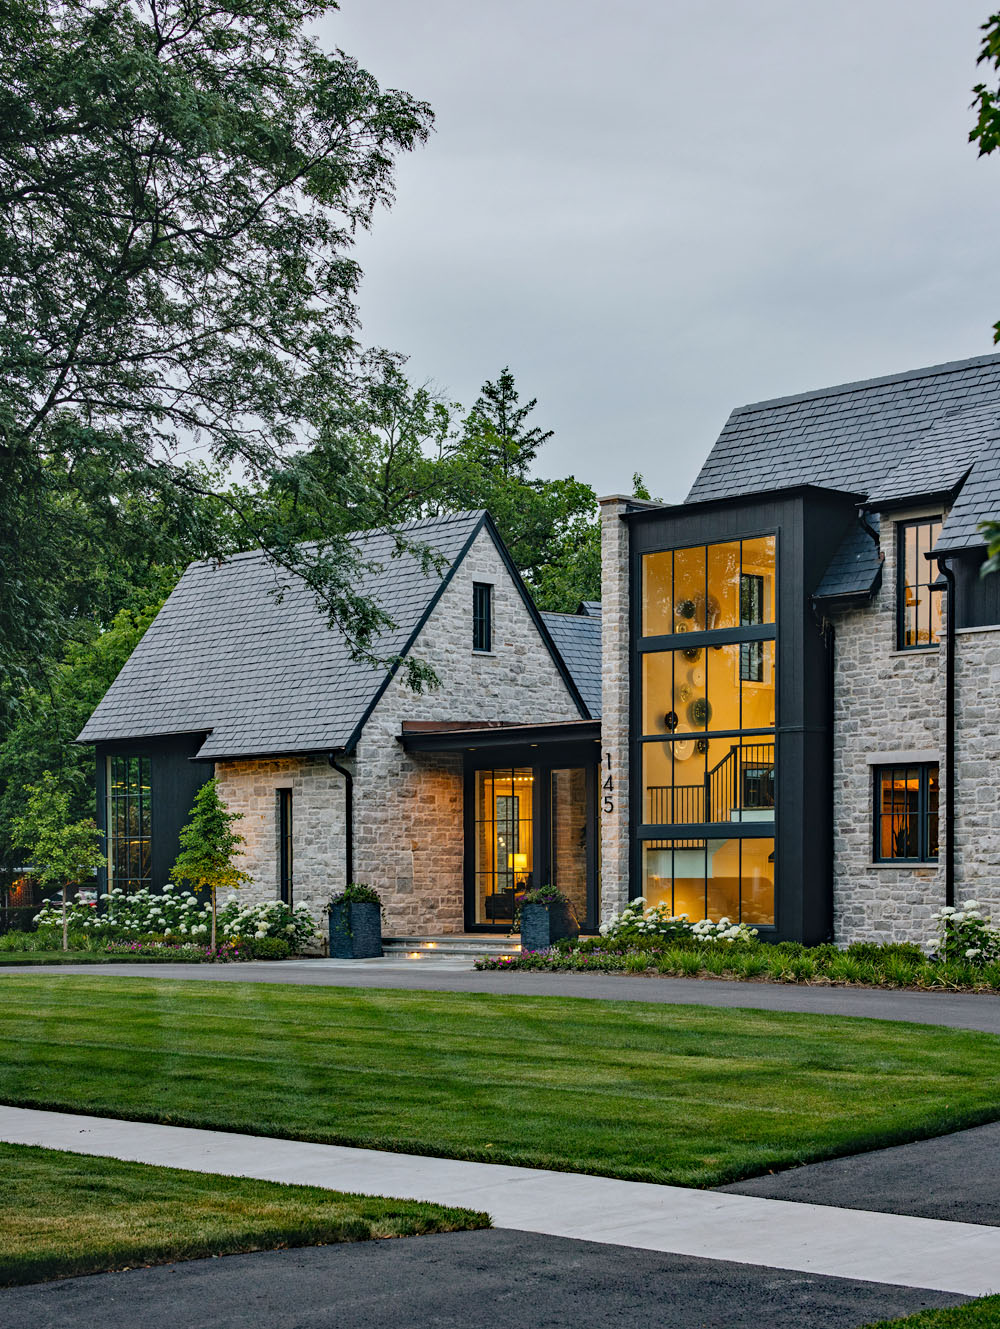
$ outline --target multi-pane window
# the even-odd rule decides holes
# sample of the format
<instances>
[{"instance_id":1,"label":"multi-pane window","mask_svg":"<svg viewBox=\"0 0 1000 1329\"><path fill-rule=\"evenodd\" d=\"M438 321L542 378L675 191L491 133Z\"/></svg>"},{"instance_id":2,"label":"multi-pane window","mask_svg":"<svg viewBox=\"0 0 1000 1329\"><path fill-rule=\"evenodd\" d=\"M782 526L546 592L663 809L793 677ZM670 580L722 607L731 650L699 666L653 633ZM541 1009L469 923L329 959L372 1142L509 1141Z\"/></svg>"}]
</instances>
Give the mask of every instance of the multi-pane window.
<instances>
[{"instance_id":1,"label":"multi-pane window","mask_svg":"<svg viewBox=\"0 0 1000 1329\"><path fill-rule=\"evenodd\" d=\"M131 891L150 884L152 875L151 864L151 801L150 758L142 756L113 756L108 759L108 842L109 886Z\"/></svg>"},{"instance_id":2,"label":"multi-pane window","mask_svg":"<svg viewBox=\"0 0 1000 1329\"><path fill-rule=\"evenodd\" d=\"M942 588L936 584L939 576L936 566L927 557L937 540L943 523L939 516L915 521L899 523L897 529L897 645L899 649L917 649L932 646L940 640Z\"/></svg>"},{"instance_id":3,"label":"multi-pane window","mask_svg":"<svg viewBox=\"0 0 1000 1329\"><path fill-rule=\"evenodd\" d=\"M776 668L776 538L771 535L651 553L642 559L641 697L638 718L642 786L643 892L647 900L696 918L728 916L764 925L774 924L774 868Z\"/></svg>"},{"instance_id":4,"label":"multi-pane window","mask_svg":"<svg viewBox=\"0 0 1000 1329\"><path fill-rule=\"evenodd\" d=\"M489 652L492 648L492 588L491 584L473 583L473 650Z\"/></svg>"},{"instance_id":5,"label":"multi-pane window","mask_svg":"<svg viewBox=\"0 0 1000 1329\"><path fill-rule=\"evenodd\" d=\"M939 789L939 768L937 763L878 767L875 771L875 857L877 861L934 862L938 860Z\"/></svg>"}]
</instances>

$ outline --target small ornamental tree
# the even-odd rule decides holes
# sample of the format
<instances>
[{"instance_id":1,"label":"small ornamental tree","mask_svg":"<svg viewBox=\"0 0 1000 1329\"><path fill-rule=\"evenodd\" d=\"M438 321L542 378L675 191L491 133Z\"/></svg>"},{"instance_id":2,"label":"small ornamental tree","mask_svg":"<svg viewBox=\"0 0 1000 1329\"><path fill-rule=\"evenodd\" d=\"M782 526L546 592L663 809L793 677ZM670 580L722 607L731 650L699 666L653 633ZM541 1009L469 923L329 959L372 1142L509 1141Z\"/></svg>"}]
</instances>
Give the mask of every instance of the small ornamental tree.
<instances>
[{"instance_id":1,"label":"small ornamental tree","mask_svg":"<svg viewBox=\"0 0 1000 1329\"><path fill-rule=\"evenodd\" d=\"M237 889L244 882L251 881L251 875L233 864L234 854L246 842L233 828L233 823L242 818L242 814L230 812L219 796L217 779L213 778L198 791L193 804L191 819L180 833L181 851L170 873L171 880L179 884L187 881L196 892L210 891L212 915L211 926L211 949L216 949L217 893L222 889Z\"/></svg>"},{"instance_id":2,"label":"small ornamental tree","mask_svg":"<svg viewBox=\"0 0 1000 1329\"><path fill-rule=\"evenodd\" d=\"M93 818L70 822L69 793L50 771L44 771L38 784L28 786L25 812L12 821L12 836L16 844L30 854L33 875L45 891L59 885L62 893L62 933L63 951L68 950L68 889L85 881L106 860L100 845L100 834Z\"/></svg>"}]
</instances>

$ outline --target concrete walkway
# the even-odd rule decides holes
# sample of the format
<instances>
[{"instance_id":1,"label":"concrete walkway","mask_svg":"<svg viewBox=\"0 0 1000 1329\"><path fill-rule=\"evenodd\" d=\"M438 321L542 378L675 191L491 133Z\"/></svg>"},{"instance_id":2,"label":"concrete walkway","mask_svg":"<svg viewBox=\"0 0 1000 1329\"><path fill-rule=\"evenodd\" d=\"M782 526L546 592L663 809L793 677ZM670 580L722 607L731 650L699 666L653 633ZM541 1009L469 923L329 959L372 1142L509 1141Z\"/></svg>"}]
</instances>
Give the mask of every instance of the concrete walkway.
<instances>
[{"instance_id":1,"label":"concrete walkway","mask_svg":"<svg viewBox=\"0 0 1000 1329\"><path fill-rule=\"evenodd\" d=\"M1000 1289L1000 1229L991 1227L556 1172L442 1159L0 1106L0 1139L147 1163L372 1194L428 1200L489 1211L497 1227L659 1252L973 1296Z\"/></svg>"},{"instance_id":2,"label":"concrete walkway","mask_svg":"<svg viewBox=\"0 0 1000 1329\"><path fill-rule=\"evenodd\" d=\"M520 972L476 972L462 963L433 961L401 962L390 958L372 961L300 960L223 965L0 966L0 983L26 976L85 976L98 983L107 978L179 979L200 981L277 983L297 985L469 992L687 1004L850 1016L965 1028L1000 1035L1000 996L968 993L919 992L696 979Z\"/></svg>"}]
</instances>

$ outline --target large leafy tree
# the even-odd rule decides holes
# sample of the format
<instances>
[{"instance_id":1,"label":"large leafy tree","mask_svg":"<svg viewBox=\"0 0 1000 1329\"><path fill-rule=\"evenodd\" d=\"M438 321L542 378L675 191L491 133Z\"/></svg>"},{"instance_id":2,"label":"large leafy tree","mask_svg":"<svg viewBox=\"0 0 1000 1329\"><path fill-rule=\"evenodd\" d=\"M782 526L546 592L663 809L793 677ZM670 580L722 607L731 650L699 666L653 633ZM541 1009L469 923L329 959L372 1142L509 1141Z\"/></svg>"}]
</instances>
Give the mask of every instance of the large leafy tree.
<instances>
[{"instance_id":1,"label":"large leafy tree","mask_svg":"<svg viewBox=\"0 0 1000 1329\"><path fill-rule=\"evenodd\" d=\"M350 253L352 238L392 196L393 159L426 139L432 119L428 106L401 92L385 90L349 56L321 51L307 28L331 4L320 0L7 0L0 62L0 671L7 680L30 679L34 663L63 630L63 592L81 558L79 542L59 537L74 508L100 512L91 537L114 554L128 538L129 505L160 508L193 538L188 552L220 556L241 545L260 544L285 573L303 575L332 621L364 656L384 621L376 606L356 593L357 571L338 516L353 483L349 456L320 485L295 452L327 435L325 412L357 369L354 300L360 272ZM259 489L279 484L315 510L320 541L303 549L274 505L245 501ZM226 509L231 520L199 524L192 514L198 498ZM235 468L245 488L224 488L220 477Z\"/></svg>"},{"instance_id":2,"label":"large leafy tree","mask_svg":"<svg viewBox=\"0 0 1000 1329\"><path fill-rule=\"evenodd\" d=\"M996 80L992 83L981 82L974 88L975 98L973 106L977 114L976 122L970 134L970 140L978 144L979 154L984 157L1000 149L1000 10L989 17L982 28L983 36L978 62L991 68ZM1000 521L984 523L983 528L987 541L990 556L983 568L983 572L1000 572ZM994 326L994 341L1000 343L1000 320Z\"/></svg>"}]
</instances>

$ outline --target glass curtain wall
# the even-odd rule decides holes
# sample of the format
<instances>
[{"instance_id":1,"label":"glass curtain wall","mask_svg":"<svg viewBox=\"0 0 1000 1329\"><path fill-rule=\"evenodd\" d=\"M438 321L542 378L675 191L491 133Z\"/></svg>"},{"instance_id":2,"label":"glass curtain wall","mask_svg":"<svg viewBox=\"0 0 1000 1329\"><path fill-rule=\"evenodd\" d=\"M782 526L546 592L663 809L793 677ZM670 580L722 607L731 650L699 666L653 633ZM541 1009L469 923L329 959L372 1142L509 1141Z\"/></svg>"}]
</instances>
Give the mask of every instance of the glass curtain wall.
<instances>
[{"instance_id":1,"label":"glass curtain wall","mask_svg":"<svg viewBox=\"0 0 1000 1329\"><path fill-rule=\"evenodd\" d=\"M652 553L643 557L640 730L644 893L650 904L664 903L675 913L687 913L691 919L728 917L767 926L774 923L774 851L773 830L775 798L775 539L774 535ZM683 826L688 833L678 838L663 835L661 828Z\"/></svg>"}]
</instances>

